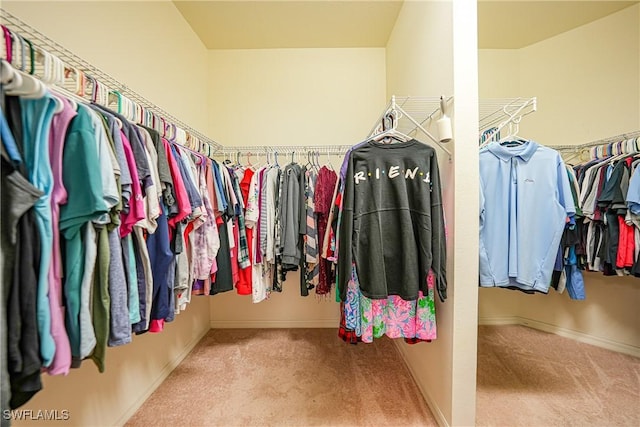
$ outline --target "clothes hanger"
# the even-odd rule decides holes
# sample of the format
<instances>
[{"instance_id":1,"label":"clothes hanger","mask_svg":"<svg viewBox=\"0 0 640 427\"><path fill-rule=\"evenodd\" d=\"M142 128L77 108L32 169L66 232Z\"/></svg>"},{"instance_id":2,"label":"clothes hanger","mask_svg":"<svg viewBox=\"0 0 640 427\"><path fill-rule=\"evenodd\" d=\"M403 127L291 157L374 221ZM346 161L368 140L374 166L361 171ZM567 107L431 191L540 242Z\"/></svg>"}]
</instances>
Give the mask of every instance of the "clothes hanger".
<instances>
[{"instance_id":1,"label":"clothes hanger","mask_svg":"<svg viewBox=\"0 0 640 427\"><path fill-rule=\"evenodd\" d=\"M19 49L20 59L20 65L21 66L17 67L20 71L24 72L28 71L26 69L26 63L27 65L26 58L27 57L26 48L27 44L22 36L16 33L14 33L15 38L19 43L20 51Z\"/></svg>"},{"instance_id":2,"label":"clothes hanger","mask_svg":"<svg viewBox=\"0 0 640 427\"><path fill-rule=\"evenodd\" d=\"M250 158L252 154L251 152L248 152L246 153L247 167L253 169L253 166L251 162Z\"/></svg>"},{"instance_id":3,"label":"clothes hanger","mask_svg":"<svg viewBox=\"0 0 640 427\"><path fill-rule=\"evenodd\" d=\"M42 81L47 84L53 85L60 84L59 65L60 67L61 62L56 60L54 56L41 48L37 56L43 64L43 72ZM54 114L60 114L64 109L64 104L58 95L53 97L55 104Z\"/></svg>"},{"instance_id":4,"label":"clothes hanger","mask_svg":"<svg viewBox=\"0 0 640 427\"><path fill-rule=\"evenodd\" d=\"M331 160L330 154L331 154L329 149L327 152L327 162L328 168L332 171L334 171L334 167Z\"/></svg>"},{"instance_id":5,"label":"clothes hanger","mask_svg":"<svg viewBox=\"0 0 640 427\"><path fill-rule=\"evenodd\" d=\"M19 70L15 69L16 75L20 78L15 78L9 83L4 86L6 93L13 96L18 96L29 99L38 99L43 97L46 93L47 89L45 85L32 75L35 68L34 64L31 62L30 69L30 73L28 74ZM29 57L31 61L34 61L33 46L27 39L19 38L20 42L25 42L29 45L30 53Z\"/></svg>"},{"instance_id":6,"label":"clothes hanger","mask_svg":"<svg viewBox=\"0 0 640 427\"><path fill-rule=\"evenodd\" d=\"M17 71L10 63L3 59L0 59L0 83L4 86L12 82L15 78L21 79Z\"/></svg>"},{"instance_id":7,"label":"clothes hanger","mask_svg":"<svg viewBox=\"0 0 640 427\"><path fill-rule=\"evenodd\" d=\"M0 25L0 29L1 27L3 33L5 44L6 60L9 64L13 62L13 40L11 31L5 26L1 24Z\"/></svg>"},{"instance_id":8,"label":"clothes hanger","mask_svg":"<svg viewBox=\"0 0 640 427\"><path fill-rule=\"evenodd\" d=\"M518 117L513 119L509 124L509 133L498 141L499 144L505 146L520 146L528 142L526 139L519 137L519 124L523 116Z\"/></svg>"},{"instance_id":9,"label":"clothes hanger","mask_svg":"<svg viewBox=\"0 0 640 427\"><path fill-rule=\"evenodd\" d=\"M391 144L391 139L394 139L400 142L405 142L410 141L411 137L397 130L397 126L399 119L398 113L395 109L391 109L382 119L382 131L377 134L372 136L369 140L378 141L384 141ZM386 123L385 119L390 119L390 127L386 129Z\"/></svg>"},{"instance_id":10,"label":"clothes hanger","mask_svg":"<svg viewBox=\"0 0 640 427\"><path fill-rule=\"evenodd\" d=\"M307 151L307 162L304 166L306 169L315 168L315 166L312 162L311 157L311 151Z\"/></svg>"}]
</instances>

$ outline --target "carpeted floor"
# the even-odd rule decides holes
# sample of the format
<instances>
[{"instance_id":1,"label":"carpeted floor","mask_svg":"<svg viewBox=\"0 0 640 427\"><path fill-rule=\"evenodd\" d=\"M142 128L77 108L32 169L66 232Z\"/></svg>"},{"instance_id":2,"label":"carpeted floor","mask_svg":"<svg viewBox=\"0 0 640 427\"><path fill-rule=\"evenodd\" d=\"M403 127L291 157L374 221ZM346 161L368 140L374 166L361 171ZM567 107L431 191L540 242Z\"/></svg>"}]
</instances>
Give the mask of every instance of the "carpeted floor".
<instances>
[{"instance_id":1,"label":"carpeted floor","mask_svg":"<svg viewBox=\"0 0 640 427\"><path fill-rule=\"evenodd\" d=\"M387 339L378 340L374 345L348 345L339 340L334 329L245 329L241 330L212 330L151 396L128 422L127 426L434 426L435 422L392 342ZM635 358L521 326L480 326L478 343L477 426L640 426L640 360Z\"/></svg>"},{"instance_id":2,"label":"carpeted floor","mask_svg":"<svg viewBox=\"0 0 640 427\"><path fill-rule=\"evenodd\" d=\"M245 329L241 330L212 330L207 335L151 396L128 422L127 426L374 426L433 426L437 425L394 345L389 339L381 339L372 344L349 345L340 340L335 329Z\"/></svg>"},{"instance_id":3,"label":"carpeted floor","mask_svg":"<svg viewBox=\"0 0 640 427\"><path fill-rule=\"evenodd\" d=\"M477 426L640 426L640 360L636 358L521 326L480 326L478 340Z\"/></svg>"}]
</instances>

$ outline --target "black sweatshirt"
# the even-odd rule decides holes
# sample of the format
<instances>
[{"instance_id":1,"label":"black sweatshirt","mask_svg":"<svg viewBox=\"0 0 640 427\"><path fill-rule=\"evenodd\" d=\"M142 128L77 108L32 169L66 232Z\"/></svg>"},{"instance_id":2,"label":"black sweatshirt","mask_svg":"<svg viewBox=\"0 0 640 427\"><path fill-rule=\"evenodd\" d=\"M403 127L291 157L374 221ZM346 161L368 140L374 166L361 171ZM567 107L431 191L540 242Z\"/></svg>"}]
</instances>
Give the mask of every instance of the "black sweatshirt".
<instances>
[{"instance_id":1,"label":"black sweatshirt","mask_svg":"<svg viewBox=\"0 0 640 427\"><path fill-rule=\"evenodd\" d=\"M362 294L373 299L383 299L390 295L397 295L406 300L416 300L420 289L427 295L427 277L430 267L434 271L437 291L442 302L446 299L446 250L441 188L436 154L433 148L413 139L407 142L388 144L371 141L352 151L348 163L343 196L343 206L339 232L338 270L341 299L345 301L348 282L351 277L351 267L354 262Z\"/></svg>"}]
</instances>

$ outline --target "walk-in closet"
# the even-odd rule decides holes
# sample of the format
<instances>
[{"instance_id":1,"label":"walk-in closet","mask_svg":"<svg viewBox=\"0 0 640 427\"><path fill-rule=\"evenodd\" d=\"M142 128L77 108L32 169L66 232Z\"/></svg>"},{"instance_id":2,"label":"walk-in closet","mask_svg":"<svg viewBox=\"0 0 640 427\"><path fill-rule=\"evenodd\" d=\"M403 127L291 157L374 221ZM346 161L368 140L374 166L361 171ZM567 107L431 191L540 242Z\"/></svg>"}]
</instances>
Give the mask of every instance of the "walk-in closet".
<instances>
[{"instance_id":1,"label":"walk-in closet","mask_svg":"<svg viewBox=\"0 0 640 427\"><path fill-rule=\"evenodd\" d=\"M266 426L437 425L637 425L640 420L640 319L636 308L640 303L640 174L633 180L640 144L640 4L636 1L243 1L2 1L0 5L2 185L2 426L238 425Z\"/></svg>"},{"instance_id":2,"label":"walk-in closet","mask_svg":"<svg viewBox=\"0 0 640 427\"><path fill-rule=\"evenodd\" d=\"M478 425L556 425L560 419L579 425L632 425L638 422L639 413L627 406L638 400L638 361L640 345L640 318L636 307L640 299L640 284L633 269L637 258L632 249L628 261L620 249L619 238L627 227L628 191L619 190L622 211L613 210L602 185L589 203L586 198L591 183L583 178L576 187L579 210L576 219L582 242L570 249L580 267L572 267L567 255L559 270L565 270L557 288L533 295L511 289L481 288L479 293L478 384L476 421ZM635 2L480 2L478 10L479 40L479 99L506 98L507 109L488 108L480 102L480 130L485 132L505 124L493 141L513 135L557 150L572 173L581 176L592 167L624 167L623 160L637 157L640 128L640 5ZM518 414L509 419L499 409L506 406L519 406ZM538 215L548 218L549 212L540 203ZM603 244L604 236L616 246ZM619 218L624 218L619 232L618 228ZM531 230L538 237L544 232Z\"/></svg>"},{"instance_id":3,"label":"walk-in closet","mask_svg":"<svg viewBox=\"0 0 640 427\"><path fill-rule=\"evenodd\" d=\"M469 184L457 195L456 176L478 167L473 155L454 162L455 142L440 142L436 122L446 114L454 125L448 132L470 141L477 132L475 72L476 33L474 9L461 3L439 2L3 2L8 29L20 34L19 21L24 23L25 40L60 51L64 62L67 49L84 62L75 66L122 96L144 106L145 101L157 107L189 135L184 147L200 149L193 139L209 143L219 161L307 163L311 151L318 151L320 164L339 170L347 148L367 139L386 118L384 113L396 103L398 130L429 144L437 157L444 218L447 226L446 257L435 282L450 283L445 303L433 296L438 335L426 343L409 344L400 339L386 343L359 343L350 351L365 352L354 361L360 364L386 357L380 346L393 351L394 365L416 381L403 391L424 412L428 400L439 423L470 424L474 419L475 375L476 293L474 270L455 262L457 255L467 260L475 255L475 224L453 206L476 203L477 191ZM103 375L88 360L65 376L43 375L43 389L21 408L67 409L73 422L84 425L123 425L209 331L224 328L332 328L331 338L349 349L352 345L339 339L340 310L333 293L323 296L311 289L309 297L302 297L299 272L289 272L281 292L272 292L268 301L253 303L251 296L232 291L212 296L192 295L184 311L163 325L164 331L133 336L131 344L107 348ZM340 418L340 412L353 409L336 407L333 418L321 415L333 412L320 397L312 396L308 409L321 413L319 418L293 418L277 411L262 423L277 424L341 423L359 423L357 418ZM276 357L257 366L247 359L246 371L286 372L286 358ZM318 360L318 372L309 369L300 376L298 388L333 367ZM428 172L420 178L413 167L401 177L435 187ZM281 351L302 346L293 330L286 335ZM125 100L119 114L135 118L145 115ZM377 409L392 424L394 409L383 406ZM15 67L21 67L23 45L17 42ZM206 383L214 394L224 386L212 378ZM289 389L278 390L278 377L273 375L275 398ZM188 423L207 423L192 411ZM252 343L239 332L235 345ZM365 375L371 378L377 367L371 365ZM340 390L343 378L328 386ZM306 357L314 359L313 346ZM466 285L454 286L456 278ZM396 170L388 169L392 180Z\"/></svg>"}]
</instances>

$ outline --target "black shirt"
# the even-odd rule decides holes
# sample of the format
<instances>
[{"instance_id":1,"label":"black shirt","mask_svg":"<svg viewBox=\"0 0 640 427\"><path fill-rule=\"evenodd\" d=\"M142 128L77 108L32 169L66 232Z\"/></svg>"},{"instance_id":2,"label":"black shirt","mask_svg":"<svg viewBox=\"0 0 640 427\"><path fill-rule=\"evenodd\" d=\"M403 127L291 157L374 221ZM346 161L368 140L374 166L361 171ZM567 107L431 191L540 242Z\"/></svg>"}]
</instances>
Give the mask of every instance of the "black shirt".
<instances>
[{"instance_id":1,"label":"black shirt","mask_svg":"<svg viewBox=\"0 0 640 427\"><path fill-rule=\"evenodd\" d=\"M433 269L439 296L443 302L446 298L446 251L444 222L439 172L436 154L433 148L416 140L387 144L372 141L352 151L349 160L344 186L343 205L339 234L338 271L341 296L344 301L354 262L361 292L371 299L383 299L390 295L397 295L406 300L416 300L420 290L426 295L429 269Z\"/></svg>"}]
</instances>

